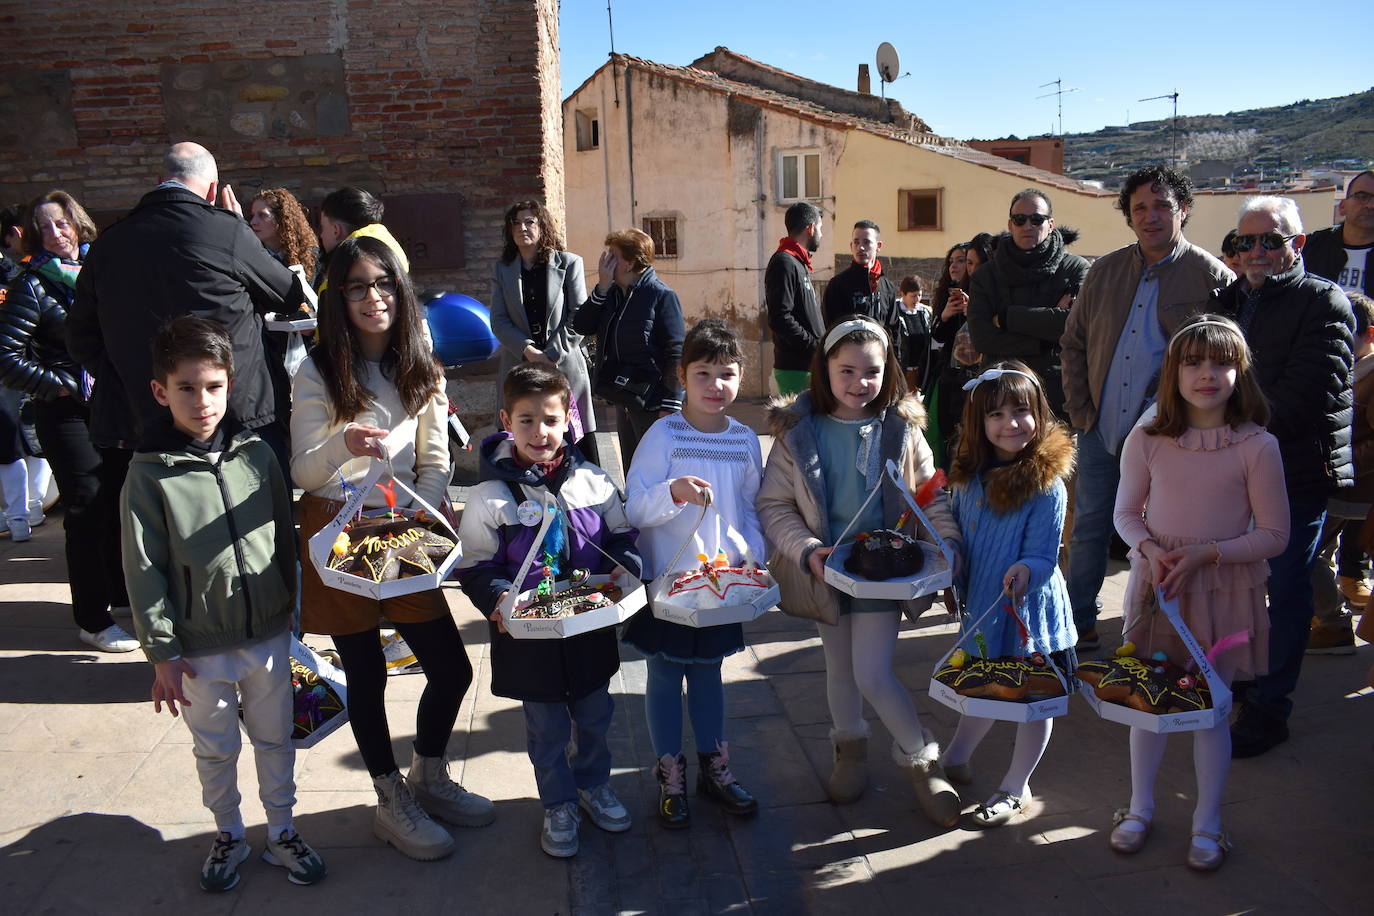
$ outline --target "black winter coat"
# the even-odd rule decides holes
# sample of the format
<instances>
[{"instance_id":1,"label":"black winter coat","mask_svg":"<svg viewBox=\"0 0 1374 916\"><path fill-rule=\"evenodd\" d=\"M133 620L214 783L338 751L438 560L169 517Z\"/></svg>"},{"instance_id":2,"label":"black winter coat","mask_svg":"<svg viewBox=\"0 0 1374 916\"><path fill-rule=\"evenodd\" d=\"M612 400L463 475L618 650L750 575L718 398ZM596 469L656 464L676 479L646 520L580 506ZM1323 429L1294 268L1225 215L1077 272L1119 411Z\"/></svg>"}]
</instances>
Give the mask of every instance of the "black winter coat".
<instances>
[{"instance_id":1,"label":"black winter coat","mask_svg":"<svg viewBox=\"0 0 1374 916\"><path fill-rule=\"evenodd\" d=\"M778 251L773 254L766 268L764 284L769 326L773 336L774 368L787 371L809 371L813 355L824 333L825 325L807 267L794 255L786 251Z\"/></svg>"},{"instance_id":2,"label":"black winter coat","mask_svg":"<svg viewBox=\"0 0 1374 916\"><path fill-rule=\"evenodd\" d=\"M1301 253L1308 272L1337 283L1341 271L1346 268L1347 258L1341 224L1316 231L1309 235ZM1364 294L1374 297L1374 275L1370 275L1374 267L1374 247L1367 250L1363 269L1361 286Z\"/></svg>"},{"instance_id":3,"label":"black winter coat","mask_svg":"<svg viewBox=\"0 0 1374 916\"><path fill-rule=\"evenodd\" d=\"M140 439L139 430L168 414L152 397L148 381L152 378L150 342L167 319L188 313L222 322L233 341L235 378L228 409L250 430L266 426L275 419L273 388L263 347L261 314L270 311L291 313L304 297L294 289L293 274L269 254L241 217L212 205L183 187L167 186L146 194L132 212L104 232L91 247L81 272L66 329L68 352L97 379L92 401L92 440L96 445L130 447Z\"/></svg>"},{"instance_id":4,"label":"black winter coat","mask_svg":"<svg viewBox=\"0 0 1374 916\"><path fill-rule=\"evenodd\" d=\"M872 287L867 268L852 261L849 267L835 276L826 287L824 299L824 317L828 327L838 319L851 314L866 316L875 320L891 333L896 332L898 289L886 275L880 275L876 291Z\"/></svg>"},{"instance_id":5,"label":"black winter coat","mask_svg":"<svg viewBox=\"0 0 1374 916\"><path fill-rule=\"evenodd\" d=\"M1289 499L1324 500L1332 487L1350 486L1354 481L1350 436L1353 400L1352 385L1354 318L1344 293L1332 283L1306 272L1301 258L1289 272L1267 278L1259 292L1260 300L1245 335L1254 357L1258 382L1272 409L1268 429L1279 441ZM1219 292L1213 304L1215 311L1237 318L1250 290L1244 277Z\"/></svg>"},{"instance_id":6,"label":"black winter coat","mask_svg":"<svg viewBox=\"0 0 1374 916\"><path fill-rule=\"evenodd\" d=\"M1009 236L1002 238L990 262L975 273L970 283L967 319L973 346L982 355L984 367L1010 358L1022 361L1040 376L1053 411L1065 420L1059 343L1069 311L1058 306L1064 295L1077 296L1090 265L1087 260L1066 250L1078 237L1075 230L1055 227L1051 238L1058 235L1059 243L1049 245L1042 259L1025 266L1008 251L1015 247Z\"/></svg>"},{"instance_id":7,"label":"black winter coat","mask_svg":"<svg viewBox=\"0 0 1374 916\"><path fill-rule=\"evenodd\" d=\"M0 384L26 393L42 401L56 400L64 389L73 396L81 398L80 369L67 351L64 330L72 294L68 288L29 270L20 274L10 285L0 310Z\"/></svg>"},{"instance_id":8,"label":"black winter coat","mask_svg":"<svg viewBox=\"0 0 1374 916\"><path fill-rule=\"evenodd\" d=\"M573 328L579 335L596 337L596 362L593 373L593 393L611 378L625 376L633 383L650 383L646 409L673 411L681 409L682 396L676 376L685 336L683 315L677 294L658 279L653 268L649 266L627 293L614 283L603 297L593 289L573 318Z\"/></svg>"}]
</instances>

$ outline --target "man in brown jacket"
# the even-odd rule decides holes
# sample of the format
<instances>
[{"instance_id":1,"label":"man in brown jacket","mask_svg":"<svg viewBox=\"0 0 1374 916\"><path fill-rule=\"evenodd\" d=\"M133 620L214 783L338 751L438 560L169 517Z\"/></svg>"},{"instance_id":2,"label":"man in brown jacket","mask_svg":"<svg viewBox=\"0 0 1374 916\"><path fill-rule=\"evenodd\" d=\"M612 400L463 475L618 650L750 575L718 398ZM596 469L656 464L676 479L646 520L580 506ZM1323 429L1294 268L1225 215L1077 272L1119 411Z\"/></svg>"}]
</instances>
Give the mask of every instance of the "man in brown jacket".
<instances>
[{"instance_id":1,"label":"man in brown jacket","mask_svg":"<svg viewBox=\"0 0 1374 916\"><path fill-rule=\"evenodd\" d=\"M1185 176L1159 165L1136 170L1126 181L1116 201L1138 241L1096 260L1068 317L1061 341L1065 408L1079 437L1072 534L1068 554L1067 588L1080 638L1079 650L1098 649L1096 598L1105 576L1115 499L1120 477L1119 452L1125 438L1154 397L1167 341L1187 317L1204 310L1213 291L1234 281L1234 274L1220 262L1182 236L1193 200L1191 183Z\"/></svg>"}]
</instances>

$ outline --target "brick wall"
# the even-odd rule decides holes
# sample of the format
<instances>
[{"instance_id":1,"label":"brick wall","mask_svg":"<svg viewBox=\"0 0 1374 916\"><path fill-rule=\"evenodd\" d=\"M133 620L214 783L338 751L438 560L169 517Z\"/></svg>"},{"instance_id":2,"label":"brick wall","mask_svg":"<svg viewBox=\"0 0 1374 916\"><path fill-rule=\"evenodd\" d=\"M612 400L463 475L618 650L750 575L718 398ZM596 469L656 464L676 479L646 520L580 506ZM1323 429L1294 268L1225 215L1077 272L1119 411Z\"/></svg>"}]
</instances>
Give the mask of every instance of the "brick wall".
<instances>
[{"instance_id":1,"label":"brick wall","mask_svg":"<svg viewBox=\"0 0 1374 916\"><path fill-rule=\"evenodd\" d=\"M501 216L508 203L522 196L545 196L556 214L563 211L557 0L264 0L96 3L80 0L31 14L10 5L0 16L0 30L23 39L8 42L0 63L0 110L0 202L22 201L55 186L71 191L90 211L126 211L152 186L164 148L174 140L197 140L217 155L222 179L234 185L245 202L258 187L285 186L310 205L341 184L356 184L381 195L446 194L444 209L426 219L461 222L462 265L428 269L415 260L419 285L453 289L487 300L491 265L500 249Z\"/></svg>"}]
</instances>

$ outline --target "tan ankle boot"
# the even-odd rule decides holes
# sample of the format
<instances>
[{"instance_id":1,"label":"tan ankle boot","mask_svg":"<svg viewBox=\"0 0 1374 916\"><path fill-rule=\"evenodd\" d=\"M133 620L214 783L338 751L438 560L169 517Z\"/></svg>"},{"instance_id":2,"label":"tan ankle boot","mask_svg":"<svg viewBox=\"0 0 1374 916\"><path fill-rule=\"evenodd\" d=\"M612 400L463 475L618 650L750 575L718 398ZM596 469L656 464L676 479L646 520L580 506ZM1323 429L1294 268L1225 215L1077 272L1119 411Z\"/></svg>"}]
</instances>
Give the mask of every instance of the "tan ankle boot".
<instances>
[{"instance_id":1,"label":"tan ankle boot","mask_svg":"<svg viewBox=\"0 0 1374 916\"><path fill-rule=\"evenodd\" d=\"M827 783L827 793L831 801L837 804L849 804L859 800L869 781L867 760L868 752L868 732L866 726L863 731L853 732L831 729L830 736L834 749L834 767Z\"/></svg>"},{"instance_id":2,"label":"tan ankle boot","mask_svg":"<svg viewBox=\"0 0 1374 916\"><path fill-rule=\"evenodd\" d=\"M373 778L373 783L378 801L374 819L374 834L410 858L427 861L443 858L454 851L454 841L447 831L432 820L417 804L406 782L397 771L387 775Z\"/></svg>"},{"instance_id":3,"label":"tan ankle boot","mask_svg":"<svg viewBox=\"0 0 1374 916\"><path fill-rule=\"evenodd\" d=\"M930 821L940 827L949 828L957 825L962 809L962 804L957 792L947 779L939 762L939 746L927 729L923 734L927 744L915 753L907 755L894 740L892 748L893 759L901 767L908 770L918 802L923 812Z\"/></svg>"}]
</instances>

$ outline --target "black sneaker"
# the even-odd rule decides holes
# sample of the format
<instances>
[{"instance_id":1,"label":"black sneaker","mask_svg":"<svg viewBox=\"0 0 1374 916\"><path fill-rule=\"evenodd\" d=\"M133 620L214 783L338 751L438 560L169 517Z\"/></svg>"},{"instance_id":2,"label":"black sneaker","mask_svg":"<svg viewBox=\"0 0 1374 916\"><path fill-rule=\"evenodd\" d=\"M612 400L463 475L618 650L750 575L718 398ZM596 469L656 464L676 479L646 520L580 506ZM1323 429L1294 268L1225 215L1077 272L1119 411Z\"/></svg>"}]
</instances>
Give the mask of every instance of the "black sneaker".
<instances>
[{"instance_id":1,"label":"black sneaker","mask_svg":"<svg viewBox=\"0 0 1374 916\"><path fill-rule=\"evenodd\" d=\"M1233 759L1244 759L1260 756L1288 739L1289 732L1285 721L1268 716L1248 705L1243 705L1238 716L1231 729Z\"/></svg>"}]
</instances>

